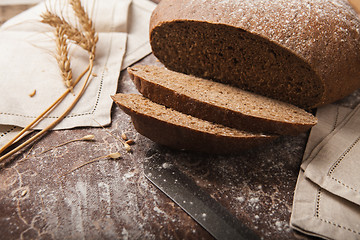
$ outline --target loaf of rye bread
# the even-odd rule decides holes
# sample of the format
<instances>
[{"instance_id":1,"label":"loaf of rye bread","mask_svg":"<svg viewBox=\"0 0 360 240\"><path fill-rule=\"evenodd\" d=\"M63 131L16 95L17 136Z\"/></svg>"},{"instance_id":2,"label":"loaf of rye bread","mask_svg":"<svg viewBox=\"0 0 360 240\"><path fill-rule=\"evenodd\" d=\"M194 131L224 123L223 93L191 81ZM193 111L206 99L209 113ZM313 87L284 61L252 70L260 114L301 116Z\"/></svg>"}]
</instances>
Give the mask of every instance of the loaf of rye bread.
<instances>
[{"instance_id":1,"label":"loaf of rye bread","mask_svg":"<svg viewBox=\"0 0 360 240\"><path fill-rule=\"evenodd\" d=\"M356 13L351 7L346 0L279 0L275 1L247 0L162 0L153 13L151 18L150 29L150 41L154 55L168 68L175 71L215 80L231 84L240 88L296 105L305 108L312 108L335 101L346 96L360 87L360 22Z\"/></svg>"},{"instance_id":2,"label":"loaf of rye bread","mask_svg":"<svg viewBox=\"0 0 360 240\"><path fill-rule=\"evenodd\" d=\"M245 91L238 88L209 80L188 75L172 71L165 68L151 65L143 66L138 65L128 68L128 72L136 87L141 94L152 101L165 106L195 117L234 128L250 132L286 135L296 135L307 130L316 124L317 120L313 115L293 105Z\"/></svg>"},{"instance_id":3,"label":"loaf of rye bread","mask_svg":"<svg viewBox=\"0 0 360 240\"><path fill-rule=\"evenodd\" d=\"M221 154L227 154L239 152L270 141L276 138L276 136L258 134L254 134L213 123L188 115L179 112L153 102L143 96L136 94L125 94L119 93L111 97L124 112L130 115L135 128L139 133L160 144L177 149L181 149L193 151Z\"/></svg>"}]
</instances>

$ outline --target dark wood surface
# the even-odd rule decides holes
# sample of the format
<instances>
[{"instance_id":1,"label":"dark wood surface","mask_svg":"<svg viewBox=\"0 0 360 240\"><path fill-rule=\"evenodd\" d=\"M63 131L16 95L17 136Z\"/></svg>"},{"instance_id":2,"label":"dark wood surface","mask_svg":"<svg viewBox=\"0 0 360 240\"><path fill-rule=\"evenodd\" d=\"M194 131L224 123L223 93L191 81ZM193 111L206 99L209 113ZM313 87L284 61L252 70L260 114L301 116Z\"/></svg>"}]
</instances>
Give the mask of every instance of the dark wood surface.
<instances>
[{"instance_id":1,"label":"dark wood surface","mask_svg":"<svg viewBox=\"0 0 360 240\"><path fill-rule=\"evenodd\" d=\"M135 132L128 116L117 107L113 105L112 114L112 124L105 129L99 128L81 128L51 132L35 143L32 149L28 148L16 155L5 169L0 170L0 239L212 239L210 235L175 204L146 179L143 173L143 165L144 159L154 154L160 154L166 157L167 161L175 165L239 219L264 239L296 239L305 237L293 231L289 226L293 196L299 169L308 134L292 137L283 137L271 144L247 151L235 156L214 156L174 151L158 145ZM122 151L122 158L118 160L105 159L86 166L64 177L60 175L85 162L118 151ZM44 150L61 143L93 133L97 137L95 142L74 142L39 155ZM136 141L131 154L122 150L122 145L113 135L120 136L123 131ZM126 72L122 72L119 81L118 92L137 92ZM27 7L0 6L1 22ZM354 107L359 101L360 91L340 102L344 106ZM140 63L161 65L152 54L138 62Z\"/></svg>"}]
</instances>

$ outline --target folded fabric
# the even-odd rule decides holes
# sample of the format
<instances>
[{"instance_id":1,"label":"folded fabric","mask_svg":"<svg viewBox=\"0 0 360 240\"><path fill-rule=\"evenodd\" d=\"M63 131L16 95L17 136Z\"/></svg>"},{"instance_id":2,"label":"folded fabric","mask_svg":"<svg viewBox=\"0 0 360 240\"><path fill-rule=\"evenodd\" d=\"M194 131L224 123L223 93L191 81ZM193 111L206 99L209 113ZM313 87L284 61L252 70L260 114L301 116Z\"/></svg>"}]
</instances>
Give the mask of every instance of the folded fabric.
<instances>
[{"instance_id":1,"label":"folded fabric","mask_svg":"<svg viewBox=\"0 0 360 240\"><path fill-rule=\"evenodd\" d=\"M128 11L131 0L104 0L100 1L86 0L81 0L83 6L93 21L97 32L127 32L127 25ZM70 6L68 1L51 0L47 0L21 13L5 22L1 27L2 30L13 31L34 31L38 32L45 31L53 31L51 27L41 23L41 14L48 10L66 18L66 20L76 26L76 19Z\"/></svg>"},{"instance_id":2,"label":"folded fabric","mask_svg":"<svg viewBox=\"0 0 360 240\"><path fill-rule=\"evenodd\" d=\"M43 0L1 0L0 2L0 6L2 5L6 6L4 5L16 5L31 4L35 4L42 1Z\"/></svg>"},{"instance_id":3,"label":"folded fabric","mask_svg":"<svg viewBox=\"0 0 360 240\"><path fill-rule=\"evenodd\" d=\"M22 128L14 126L8 125L0 125L0 147L2 146L6 143L10 141L16 134L20 132Z\"/></svg>"},{"instance_id":4,"label":"folded fabric","mask_svg":"<svg viewBox=\"0 0 360 240\"><path fill-rule=\"evenodd\" d=\"M26 126L56 100L66 89L56 59L56 45L53 33L54 29L46 24L41 23L40 15L48 9L65 18L76 26L75 15L71 7L64 2L54 0L44 2L26 11L16 18L3 25L0 31L0 63L2 67L0 71L0 89L4 90L0 97L0 124L5 125ZM111 32L112 28L126 31L125 27L127 17L112 17L113 14L108 14L110 4L115 9L122 10L124 15L127 15L130 1L105 0L107 1L95 1L93 5L90 0L82 3L93 18L94 24L99 35L96 51L96 57L93 71L95 75L91 77L90 83L84 95L72 111L55 129L62 129L83 126L97 126L98 124L91 119L95 119L104 126L110 123L110 111L112 102L109 96L115 93L123 57L125 52L127 35L125 32ZM69 43L69 56L74 79L82 73L88 64L88 53L76 45ZM61 104L33 129L42 129L50 123L62 113L76 97L70 93ZM81 81L74 89L74 93L78 92L81 86ZM36 94L32 98L28 95L35 90Z\"/></svg>"},{"instance_id":5,"label":"folded fabric","mask_svg":"<svg viewBox=\"0 0 360 240\"><path fill-rule=\"evenodd\" d=\"M334 194L360 205L360 132L360 104L333 130L313 151L306 162L302 164L302 168L305 172L306 177L321 187Z\"/></svg>"},{"instance_id":6,"label":"folded fabric","mask_svg":"<svg viewBox=\"0 0 360 240\"><path fill-rule=\"evenodd\" d=\"M299 231L306 234L327 239L345 239L349 240L354 239L360 239L360 206L335 195L321 188L306 178L305 177L302 169L299 174L298 180L295 192L291 218L290 221L290 226Z\"/></svg>"},{"instance_id":7,"label":"folded fabric","mask_svg":"<svg viewBox=\"0 0 360 240\"><path fill-rule=\"evenodd\" d=\"M352 109L339 106L339 105L330 104L317 109L316 115L321 118L318 124L314 126L311 130L309 137L303 157L303 160L301 166L304 171L311 160L310 154L315 154L320 147L320 143L340 125L345 118L352 110Z\"/></svg>"},{"instance_id":8,"label":"folded fabric","mask_svg":"<svg viewBox=\"0 0 360 240\"><path fill-rule=\"evenodd\" d=\"M149 23L152 12L156 6L153 2L146 0L133 0L130 6L128 19L129 23L128 32L127 50L123 61L122 70L126 69L127 67L141 59L152 52L151 47L149 43Z\"/></svg>"},{"instance_id":9,"label":"folded fabric","mask_svg":"<svg viewBox=\"0 0 360 240\"><path fill-rule=\"evenodd\" d=\"M96 5L92 6L89 0L84 5L91 10L92 8L97 9L95 14L93 12L95 25L98 32L105 32L114 31L128 33L128 39L124 58L121 70L125 69L132 64L151 53L151 48L149 42L149 22L152 12L155 8L156 4L148 0L111 0L95 1ZM44 28L40 22L40 15L45 9L44 2L20 14L4 23L0 29L10 30L30 31L35 28L38 32L42 29L49 32L49 28ZM61 12L62 8L53 4L57 2L53 0L50 3L53 9L57 9Z\"/></svg>"},{"instance_id":10,"label":"folded fabric","mask_svg":"<svg viewBox=\"0 0 360 240\"><path fill-rule=\"evenodd\" d=\"M13 125L24 127L38 116L66 90L52 50L57 48L50 34L40 34L35 32L1 31L0 38L1 66L8 66L0 69L0 88L3 92L0 96L0 124ZM98 126L94 119L103 125L110 124L110 111L112 103L110 96L116 92L121 61L126 48L126 33L99 33L99 40L97 44L96 57L93 73L96 74L91 77L91 81L85 93L78 103L66 118L57 125L55 129L62 129L83 126ZM72 45L70 49L71 65L74 77L79 76L88 64L88 53L78 46ZM40 129L46 126L61 114L74 99L75 95L69 94L59 106L34 128ZM80 90L82 81L74 89L75 94ZM28 95L35 91L37 92L32 98Z\"/></svg>"},{"instance_id":11,"label":"folded fabric","mask_svg":"<svg viewBox=\"0 0 360 240\"><path fill-rule=\"evenodd\" d=\"M0 71L0 89L6 89L6 94L0 94L0 147L16 135L20 128L14 126L24 127L35 118L37 114L49 106L65 89L54 56L55 45L52 33L53 29L40 22L40 14L47 8L53 11L60 11L63 16L71 19L71 13L65 12L64 2L52 0L41 3L11 19L2 25L0 29L0 52L7 52L10 58L0 57L3 67ZM62 129L80 126L99 126L93 119L103 125L111 123L110 114L112 102L110 96L116 92L119 74L121 70L149 54L151 50L148 38L148 28L150 16L156 5L148 0L107 0L105 1L83 1L84 6L93 18L99 37L94 75L88 88L83 97L66 119L61 122L55 129ZM87 66L88 58L84 52L76 46L71 46L70 51L72 68L75 76ZM74 96L69 95L67 99L34 129L41 129L60 114ZM28 95L36 90L36 94L32 98ZM20 45L13 44L13 40L17 41ZM126 48L125 58L123 56ZM32 50L24 49L26 47Z\"/></svg>"},{"instance_id":12,"label":"folded fabric","mask_svg":"<svg viewBox=\"0 0 360 240\"><path fill-rule=\"evenodd\" d=\"M305 176L308 167L314 161L327 161L327 158L315 159L322 150L328 148L328 144L337 144L340 142L334 143L332 138L336 133L344 130L343 127L349 127L347 124L352 118L357 111L335 105L328 105L318 109L317 114L319 121L317 125L312 128L304 155L303 165L300 171L295 191L290 226L297 230L307 234L328 239L360 239L360 206L342 197L332 193L324 189ZM351 169L354 165L347 165Z\"/></svg>"}]
</instances>

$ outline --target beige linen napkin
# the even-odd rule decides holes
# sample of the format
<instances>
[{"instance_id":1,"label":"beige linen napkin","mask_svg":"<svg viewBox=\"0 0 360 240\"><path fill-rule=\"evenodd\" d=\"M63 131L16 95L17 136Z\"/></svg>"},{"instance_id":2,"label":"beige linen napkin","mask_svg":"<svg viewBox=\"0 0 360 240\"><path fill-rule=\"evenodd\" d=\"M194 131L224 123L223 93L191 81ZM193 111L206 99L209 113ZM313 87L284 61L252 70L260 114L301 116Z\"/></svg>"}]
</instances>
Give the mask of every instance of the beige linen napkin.
<instances>
[{"instance_id":1,"label":"beige linen napkin","mask_svg":"<svg viewBox=\"0 0 360 240\"><path fill-rule=\"evenodd\" d=\"M0 33L0 45L1 59L5 59L12 65L0 69L0 89L3 89L0 98L0 124L13 125L24 127L41 113L66 90L58 68L57 63L51 51L56 48L55 43L51 38L51 34L47 35L34 32L13 32L5 31ZM110 111L112 102L109 96L115 93L119 74L121 61L125 51L126 33L99 33L99 40L97 46L95 66L93 71L96 76L92 77L86 92L75 107L66 118L57 125L55 129L62 129L83 126L98 126L94 119L103 125L110 123ZM88 53L77 46L73 45L70 50L71 64L74 76L78 76L86 67L88 63ZM69 94L59 106L39 124L34 129L40 129L49 124L68 107L76 96ZM73 89L76 94L81 87L81 82ZM28 95L36 89L36 93L32 98ZM0 65L6 66L6 62L0 60Z\"/></svg>"},{"instance_id":2,"label":"beige linen napkin","mask_svg":"<svg viewBox=\"0 0 360 240\"><path fill-rule=\"evenodd\" d=\"M35 4L40 2L43 0L0 0L0 6L2 5L6 6L4 5L14 5L31 4Z\"/></svg>"},{"instance_id":3,"label":"beige linen napkin","mask_svg":"<svg viewBox=\"0 0 360 240\"><path fill-rule=\"evenodd\" d=\"M305 175L318 185L327 190L356 204L360 205L360 104L341 122L339 126L335 128L333 132L326 137L314 150L309 157L309 159L302 165L302 169L305 170Z\"/></svg>"},{"instance_id":4,"label":"beige linen napkin","mask_svg":"<svg viewBox=\"0 0 360 240\"><path fill-rule=\"evenodd\" d=\"M0 124L24 127L35 118L64 92L65 88L54 56L56 47L53 35L53 29L45 24L40 23L40 16L47 8L51 10L61 12L60 14L71 21L74 15L70 6L65 5L66 1L58 1L54 0L44 2L25 12L15 19L11 20L2 27L0 33L0 65L4 67L0 68L0 89L6 89L0 96ZM112 102L109 96L116 92L119 73L126 46L126 17L118 17L118 15L127 15L130 0L107 0L105 1L84 1L83 4L93 18L96 29L99 34L94 70L96 76L91 77L91 81L84 95L72 111L55 129L62 129L83 126L98 126L92 119L96 119L100 124L105 125L110 123L110 111ZM88 63L88 53L74 44L70 44L70 55L72 71L75 78L85 69ZM62 113L76 96L70 95L34 129L40 129L45 127ZM78 92L81 86L81 81L73 91ZM35 96L29 98L29 93L36 90ZM113 8L120 12L112 12ZM116 30L124 32L114 32Z\"/></svg>"},{"instance_id":5,"label":"beige linen napkin","mask_svg":"<svg viewBox=\"0 0 360 240\"><path fill-rule=\"evenodd\" d=\"M131 0L81 0L82 4L92 19L97 32L127 32L127 23L129 7ZM41 14L47 9L60 15L65 17L69 22L75 25L75 17L69 4L69 0L46 0L8 20L2 25L0 29L10 31L31 31L42 32L53 31L51 27L40 23L41 19Z\"/></svg>"},{"instance_id":6,"label":"beige linen napkin","mask_svg":"<svg viewBox=\"0 0 360 240\"><path fill-rule=\"evenodd\" d=\"M155 8L156 4L148 0L111 0L110 4L100 4L98 2L105 3L110 0L103 0L101 1L95 1L96 5L93 7L98 9L100 5L101 9L97 10L94 16L96 27L98 31L111 31L114 29L119 32L128 32L128 38L125 55L121 70L125 69L132 64L151 53L151 48L149 42L149 22L152 12ZM40 4L20 14L3 24L0 29L8 29L24 31L28 31L35 28L39 31L40 14L44 9L44 4ZM88 0L86 6L91 9L91 5ZM110 28L108 22L111 22L113 26ZM127 6L130 4L129 10L127 12ZM118 4L114 7L114 2Z\"/></svg>"},{"instance_id":7,"label":"beige linen napkin","mask_svg":"<svg viewBox=\"0 0 360 240\"><path fill-rule=\"evenodd\" d=\"M8 125L0 125L0 147L4 145L12 139L16 134L20 132L22 128L14 126Z\"/></svg>"},{"instance_id":8,"label":"beige linen napkin","mask_svg":"<svg viewBox=\"0 0 360 240\"><path fill-rule=\"evenodd\" d=\"M93 119L104 125L110 123L110 113L112 102L109 96L115 93L120 70L125 68L150 53L151 49L148 40L148 28L150 16L156 5L148 0L134 0L132 4L130 0L108 0L106 1L95 1L95 6L88 1L83 3L93 17L98 32L100 32L96 64L94 72L98 76L93 78L90 85L82 99L68 117L59 124L56 129L72 128L78 126L99 126ZM7 96L0 96L0 124L6 124L24 126L36 115L33 109L40 112L40 104L45 110L44 102L49 100L44 98L56 98L56 91L61 93L65 90L60 78L56 80L58 73L55 60L50 49L54 49L49 27L39 23L39 14L43 12L45 5L41 3L6 22L0 29L0 34L11 35L12 39L23 38L22 45L32 46L32 51L36 52L36 62L32 53L28 58L22 54L18 55L19 60L36 68L41 68L41 72L31 72L32 67L24 66L30 71L19 70L20 63L12 64L9 68L19 77L14 80L14 76L9 82L0 77L0 88L7 88L10 81L15 92L14 94L9 89ZM20 128L6 125L0 125L0 147L17 134ZM83 54L78 52L76 47L72 47L70 51L76 55L72 57L73 67L82 67L82 61L87 60ZM10 44L11 50L7 50L8 54L14 57L16 52L20 52L15 44ZM46 119L51 120L57 117L60 111L60 107ZM11 77L9 70L3 68L0 76L4 73ZM127 49L123 65L121 60L127 43ZM29 93L36 89L36 94L33 98L29 98ZM12 42L1 35L0 41ZM58 9L47 0L47 6L54 6L49 9ZM2 48L7 49L7 45L0 43L0 53ZM47 123L44 122L36 128L41 128ZM26 84L26 87L19 88L19 84ZM30 73L36 76L35 80L30 77ZM126 32L128 32L128 40L126 44ZM41 41L34 42L38 38L42 38ZM18 104L25 102L27 105ZM7 65L10 60L6 59ZM71 101L71 97L66 101ZM15 98L16 102L11 102ZM63 106L67 105L65 101Z\"/></svg>"},{"instance_id":9,"label":"beige linen napkin","mask_svg":"<svg viewBox=\"0 0 360 240\"><path fill-rule=\"evenodd\" d=\"M359 137L359 127L352 128L352 122L360 120L359 107L354 110L333 105L328 105L318 109L317 114L319 122L311 131L304 155L304 160L299 175L295 191L292 213L290 221L290 225L295 229L308 234L328 239L360 239L360 206L348 200L342 196L345 191L336 191L335 194L326 190L305 176L309 166L311 167L311 174L316 174L324 176L323 164L320 164L320 168L314 170L314 166L319 167L319 163L327 162L332 158L334 163L346 151L348 145L344 142L351 142L351 135L357 132ZM350 170L347 177L352 181L358 179L358 174L350 169L358 167L359 161L356 163L346 162L342 171L346 169ZM332 149L337 149L341 152L340 146L345 147L339 155L333 155ZM324 151L330 151L331 154L324 158ZM342 139L338 138L338 134L342 134ZM317 164L312 166L312 162ZM325 163L324 167L329 167Z\"/></svg>"},{"instance_id":10,"label":"beige linen napkin","mask_svg":"<svg viewBox=\"0 0 360 240\"><path fill-rule=\"evenodd\" d=\"M124 59L123 63L122 70L125 69L132 64L136 62L150 53L151 53L151 47L149 43L149 22L152 12L156 6L153 2L146 0L133 0L129 10L129 26L128 33L127 50Z\"/></svg>"}]
</instances>

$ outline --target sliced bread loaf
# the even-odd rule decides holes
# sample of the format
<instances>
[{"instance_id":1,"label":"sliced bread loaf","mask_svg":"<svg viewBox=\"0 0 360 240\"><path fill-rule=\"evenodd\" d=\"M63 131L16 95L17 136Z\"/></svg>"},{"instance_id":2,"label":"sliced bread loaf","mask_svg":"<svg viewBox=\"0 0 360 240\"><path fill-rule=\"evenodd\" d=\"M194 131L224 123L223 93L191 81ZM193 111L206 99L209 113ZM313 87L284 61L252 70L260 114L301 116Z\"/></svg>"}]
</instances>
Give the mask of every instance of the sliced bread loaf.
<instances>
[{"instance_id":1,"label":"sliced bread loaf","mask_svg":"<svg viewBox=\"0 0 360 240\"><path fill-rule=\"evenodd\" d=\"M292 105L265 97L224 84L172 71L165 68L151 65L143 66L139 66L128 67L128 72L139 92L152 101L165 106L170 107L176 110L208 121L251 132L276 134L285 135L295 135L306 131L317 123L316 117L302 109Z\"/></svg>"},{"instance_id":2,"label":"sliced bread loaf","mask_svg":"<svg viewBox=\"0 0 360 240\"><path fill-rule=\"evenodd\" d=\"M335 101L349 94L360 87L360 22L359 17L346 0L280 0L274 1L252 0L228 0L224 1L214 0L162 0L152 14L150 26L150 41L154 55L169 69L231 84L246 90L293 104L305 108L311 108Z\"/></svg>"},{"instance_id":3,"label":"sliced bread loaf","mask_svg":"<svg viewBox=\"0 0 360 240\"><path fill-rule=\"evenodd\" d=\"M276 138L275 136L251 133L227 127L196 118L192 116L184 114L153 102L143 96L135 94L123 94L119 93L111 97L124 112L131 116L135 128L139 133L160 144L174 148L211 153L221 153L225 154L234 153L268 142Z\"/></svg>"}]
</instances>

